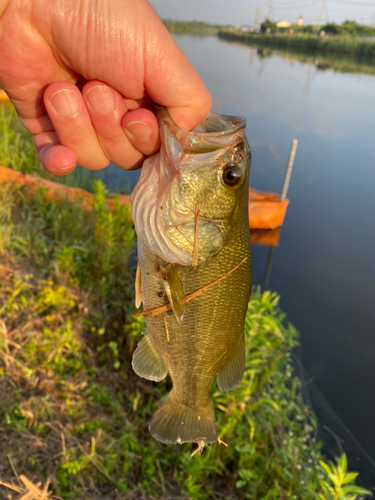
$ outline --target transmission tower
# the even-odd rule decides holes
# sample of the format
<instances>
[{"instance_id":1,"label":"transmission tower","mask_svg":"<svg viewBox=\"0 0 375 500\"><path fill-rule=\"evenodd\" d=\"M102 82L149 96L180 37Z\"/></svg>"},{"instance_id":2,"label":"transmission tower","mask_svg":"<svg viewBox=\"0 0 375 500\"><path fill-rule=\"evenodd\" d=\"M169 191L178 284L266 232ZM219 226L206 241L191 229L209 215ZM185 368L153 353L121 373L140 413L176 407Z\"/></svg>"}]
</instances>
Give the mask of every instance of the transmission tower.
<instances>
[{"instance_id":1,"label":"transmission tower","mask_svg":"<svg viewBox=\"0 0 375 500\"><path fill-rule=\"evenodd\" d=\"M274 14L272 0L268 0L268 5L267 16L266 16L270 21L274 21Z\"/></svg>"},{"instance_id":2,"label":"transmission tower","mask_svg":"<svg viewBox=\"0 0 375 500\"><path fill-rule=\"evenodd\" d=\"M260 10L258 6L256 8L255 16L254 27L257 29L259 29L260 26L261 16Z\"/></svg>"},{"instance_id":3,"label":"transmission tower","mask_svg":"<svg viewBox=\"0 0 375 500\"><path fill-rule=\"evenodd\" d=\"M319 21L319 29L322 24L323 20L324 13L325 14L326 22L327 25L329 21L328 16L328 11L327 0L323 0L322 7L320 14Z\"/></svg>"}]
</instances>

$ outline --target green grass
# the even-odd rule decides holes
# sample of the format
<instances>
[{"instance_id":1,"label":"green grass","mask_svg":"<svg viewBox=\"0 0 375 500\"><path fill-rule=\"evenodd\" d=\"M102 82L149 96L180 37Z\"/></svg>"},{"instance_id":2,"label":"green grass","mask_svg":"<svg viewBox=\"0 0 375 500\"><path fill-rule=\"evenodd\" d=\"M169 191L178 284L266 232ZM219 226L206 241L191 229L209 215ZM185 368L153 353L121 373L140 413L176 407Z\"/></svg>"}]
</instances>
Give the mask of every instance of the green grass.
<instances>
[{"instance_id":1,"label":"green grass","mask_svg":"<svg viewBox=\"0 0 375 500\"><path fill-rule=\"evenodd\" d=\"M205 36L210 35L217 35L219 29L223 27L219 25L214 25L203 22L194 21L190 22L178 21L163 21L164 25L165 25L169 32L173 33L182 34L192 34Z\"/></svg>"},{"instance_id":2,"label":"green grass","mask_svg":"<svg viewBox=\"0 0 375 500\"><path fill-rule=\"evenodd\" d=\"M329 53L346 54L352 57L370 60L375 56L375 42L367 41L360 37L346 36L322 37L310 34L296 34L292 35L286 34L271 34L261 35L245 33L241 33L231 30L224 29L219 31L218 36L223 39L243 42L249 44L266 46L276 48L295 48L309 52L318 52L321 54Z\"/></svg>"},{"instance_id":3,"label":"green grass","mask_svg":"<svg viewBox=\"0 0 375 500\"><path fill-rule=\"evenodd\" d=\"M212 391L220 438L228 446L216 444L191 457L194 445L166 446L153 439L148 432L147 423L172 386L169 379L157 384L137 377L131 369L131 356L144 328L143 319L134 316L133 268L134 236L128 207L119 205L109 214L105 204L106 190L101 182L94 184L95 203L93 212L84 211L78 204L46 202L41 195L29 199L24 189L15 189L10 185L0 187L0 493L16 499L11 483L18 489L20 499L25 492L15 474L24 482L24 476L37 485L50 481L49 493L64 499L93 499L157 498L207 500L212 498L262 500L278 499L331 500L356 500L367 492L354 485L355 475L347 472L345 455L335 465L325 463L316 434L316 419L302 399L299 380L294 374L290 353L298 343L298 333L278 307L279 298L275 293L254 291L247 312L245 330L247 364L243 382L234 392L220 393L215 386Z\"/></svg>"},{"instance_id":4,"label":"green grass","mask_svg":"<svg viewBox=\"0 0 375 500\"><path fill-rule=\"evenodd\" d=\"M35 175L67 186L78 187L93 193L93 186L95 181L98 180L98 173L94 171L89 171L78 166L72 173L64 176L54 176L45 171L40 162L32 141L32 136L21 126L13 106L6 104L0 102L0 165L9 168L25 173ZM121 178L116 181L116 187L112 187L112 192L119 194L130 194L130 183ZM100 174L105 184L109 182L109 176L106 171Z\"/></svg>"}]
</instances>

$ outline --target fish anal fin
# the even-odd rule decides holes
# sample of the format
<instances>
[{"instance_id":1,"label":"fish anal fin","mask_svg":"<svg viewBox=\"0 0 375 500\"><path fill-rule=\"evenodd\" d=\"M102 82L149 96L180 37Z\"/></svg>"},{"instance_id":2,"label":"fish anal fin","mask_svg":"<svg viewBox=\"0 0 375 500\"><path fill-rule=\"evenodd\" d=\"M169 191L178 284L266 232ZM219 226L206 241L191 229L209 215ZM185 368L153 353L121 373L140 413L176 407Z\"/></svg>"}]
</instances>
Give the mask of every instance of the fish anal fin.
<instances>
[{"instance_id":1,"label":"fish anal fin","mask_svg":"<svg viewBox=\"0 0 375 500\"><path fill-rule=\"evenodd\" d=\"M139 308L142 302L141 282L141 270L140 265L138 259L136 271L135 286L135 305L137 309Z\"/></svg>"},{"instance_id":2,"label":"fish anal fin","mask_svg":"<svg viewBox=\"0 0 375 500\"><path fill-rule=\"evenodd\" d=\"M132 364L133 369L138 376L157 382L162 380L167 376L168 372L162 359L155 348L150 337L146 334L139 343L133 355Z\"/></svg>"},{"instance_id":3,"label":"fish anal fin","mask_svg":"<svg viewBox=\"0 0 375 500\"><path fill-rule=\"evenodd\" d=\"M244 339L242 338L239 344L233 354L228 360L226 364L220 369L217 375L217 384L220 390L224 392L232 390L240 384L242 380L245 368L245 352Z\"/></svg>"},{"instance_id":4,"label":"fish anal fin","mask_svg":"<svg viewBox=\"0 0 375 500\"><path fill-rule=\"evenodd\" d=\"M177 272L175 264L169 264L167 267L160 266L160 271L165 291L173 312L179 324L182 324L183 318L185 313L186 305L186 300L185 295L182 284Z\"/></svg>"},{"instance_id":5,"label":"fish anal fin","mask_svg":"<svg viewBox=\"0 0 375 500\"><path fill-rule=\"evenodd\" d=\"M158 440L166 444L181 444L185 442L197 443L201 445L216 442L218 439L218 435L212 401L208 400L207 405L198 409L187 406L176 402L169 396L163 404L156 412L149 426L150 433Z\"/></svg>"}]
</instances>

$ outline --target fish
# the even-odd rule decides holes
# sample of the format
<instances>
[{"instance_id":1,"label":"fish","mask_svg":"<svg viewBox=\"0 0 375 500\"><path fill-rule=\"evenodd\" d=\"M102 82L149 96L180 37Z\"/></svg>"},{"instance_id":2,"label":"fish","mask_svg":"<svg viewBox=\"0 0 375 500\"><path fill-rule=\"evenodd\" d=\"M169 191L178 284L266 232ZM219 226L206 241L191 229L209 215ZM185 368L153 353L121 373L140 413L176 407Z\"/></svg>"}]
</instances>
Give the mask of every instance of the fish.
<instances>
[{"instance_id":1,"label":"fish","mask_svg":"<svg viewBox=\"0 0 375 500\"><path fill-rule=\"evenodd\" d=\"M197 443L201 446L219 441L213 403L209 394L215 378L220 391L230 391L241 383L245 367L244 322L251 291L251 255L248 210L248 192L251 152L245 133L246 118L209 113L193 131L187 131L176 125L165 107L158 107L157 116L161 139L161 151L144 161L140 177L131 195L132 217L137 236L138 256L135 290L137 308L142 304L146 327L144 335L133 354L132 367L140 377L156 382L163 380L169 372L172 382L172 389L151 420L149 430L153 437L165 444Z\"/></svg>"}]
</instances>

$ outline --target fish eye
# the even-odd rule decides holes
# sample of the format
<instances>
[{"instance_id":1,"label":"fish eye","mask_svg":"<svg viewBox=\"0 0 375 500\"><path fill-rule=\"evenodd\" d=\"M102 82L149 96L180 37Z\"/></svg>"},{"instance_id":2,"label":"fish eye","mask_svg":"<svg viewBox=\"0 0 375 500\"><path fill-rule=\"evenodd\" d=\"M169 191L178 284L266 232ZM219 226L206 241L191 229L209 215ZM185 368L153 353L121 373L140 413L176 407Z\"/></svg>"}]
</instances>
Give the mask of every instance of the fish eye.
<instances>
[{"instance_id":1,"label":"fish eye","mask_svg":"<svg viewBox=\"0 0 375 500\"><path fill-rule=\"evenodd\" d=\"M234 164L228 164L223 171L222 175L222 179L224 183L228 186L235 186L239 182L242 175L242 173L238 165Z\"/></svg>"}]
</instances>

